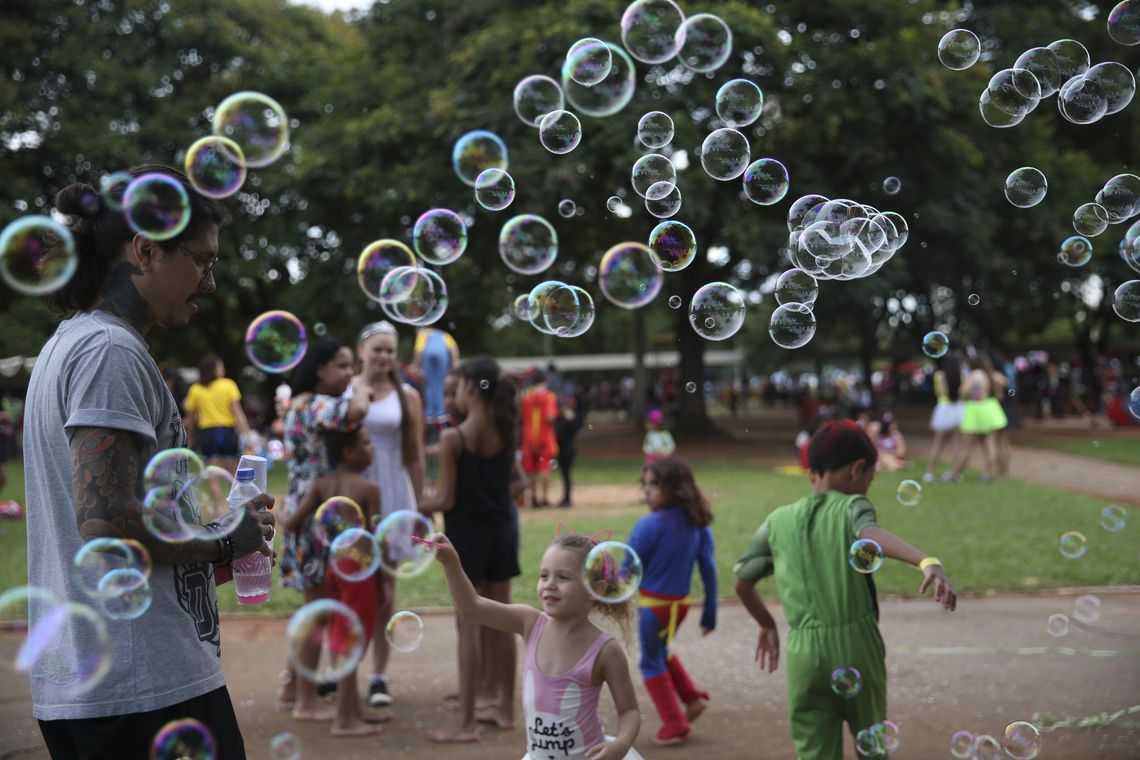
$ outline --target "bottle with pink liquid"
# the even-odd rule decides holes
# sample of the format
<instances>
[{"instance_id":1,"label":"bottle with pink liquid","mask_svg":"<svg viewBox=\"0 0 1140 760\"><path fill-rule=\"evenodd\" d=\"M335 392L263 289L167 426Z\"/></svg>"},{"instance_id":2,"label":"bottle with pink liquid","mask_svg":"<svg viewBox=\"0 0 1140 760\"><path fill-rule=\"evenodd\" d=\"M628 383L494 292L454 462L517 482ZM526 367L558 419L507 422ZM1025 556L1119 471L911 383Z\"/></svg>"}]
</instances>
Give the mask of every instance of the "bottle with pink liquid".
<instances>
[{"instance_id":1,"label":"bottle with pink liquid","mask_svg":"<svg viewBox=\"0 0 1140 760\"><path fill-rule=\"evenodd\" d=\"M272 562L271 557L255 552L234 560L232 564L233 578L238 603L250 605L267 602L270 598L272 581ZM245 503L262 492L255 482L255 472L253 468L239 468L227 500L230 510L241 509Z\"/></svg>"}]
</instances>

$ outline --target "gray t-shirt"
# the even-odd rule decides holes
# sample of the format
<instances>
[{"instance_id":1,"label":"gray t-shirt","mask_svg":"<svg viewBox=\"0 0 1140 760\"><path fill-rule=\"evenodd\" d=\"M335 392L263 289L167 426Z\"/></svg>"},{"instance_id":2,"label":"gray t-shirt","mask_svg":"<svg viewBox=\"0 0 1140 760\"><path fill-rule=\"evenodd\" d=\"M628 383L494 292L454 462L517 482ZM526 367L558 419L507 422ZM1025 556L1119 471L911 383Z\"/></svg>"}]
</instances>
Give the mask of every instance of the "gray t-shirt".
<instances>
[{"instance_id":1,"label":"gray t-shirt","mask_svg":"<svg viewBox=\"0 0 1140 760\"><path fill-rule=\"evenodd\" d=\"M142 442L142 466L159 450L186 445L187 436L177 407L141 335L123 319L101 312L80 314L62 322L40 353L31 376L25 416L25 457L29 583L72 602L91 604L70 573L74 557L83 544L76 523L68 429L79 427L102 427L133 432ZM94 687L77 696L60 686L46 666L33 665L31 675L34 717L44 720L91 718L156 710L196 697L225 685L220 663L220 631L212 567L209 563L175 566L155 564L149 577L154 601L137 620L105 620L110 639L111 669ZM81 659L93 644L78 633L61 641ZM37 612L33 606L31 625L35 627Z\"/></svg>"}]
</instances>

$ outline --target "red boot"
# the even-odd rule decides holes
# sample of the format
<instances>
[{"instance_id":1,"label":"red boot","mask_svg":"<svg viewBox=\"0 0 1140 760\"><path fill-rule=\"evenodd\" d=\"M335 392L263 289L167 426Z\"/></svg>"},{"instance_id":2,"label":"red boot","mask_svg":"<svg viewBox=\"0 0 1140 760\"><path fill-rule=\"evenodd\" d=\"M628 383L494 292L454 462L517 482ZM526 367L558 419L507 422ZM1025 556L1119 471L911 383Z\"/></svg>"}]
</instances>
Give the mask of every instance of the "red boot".
<instances>
[{"instance_id":1,"label":"red boot","mask_svg":"<svg viewBox=\"0 0 1140 760\"><path fill-rule=\"evenodd\" d=\"M662 720L662 726L654 739L654 744L658 746L673 746L683 744L686 740L690 729L689 722L682 712L670 675L667 671L645 681L647 689Z\"/></svg>"},{"instance_id":2,"label":"red boot","mask_svg":"<svg viewBox=\"0 0 1140 760\"><path fill-rule=\"evenodd\" d=\"M667 660L668 673L675 689L685 707L685 717L690 723L694 721L705 711L709 697L708 693L697 689L678 657L672 655Z\"/></svg>"}]
</instances>

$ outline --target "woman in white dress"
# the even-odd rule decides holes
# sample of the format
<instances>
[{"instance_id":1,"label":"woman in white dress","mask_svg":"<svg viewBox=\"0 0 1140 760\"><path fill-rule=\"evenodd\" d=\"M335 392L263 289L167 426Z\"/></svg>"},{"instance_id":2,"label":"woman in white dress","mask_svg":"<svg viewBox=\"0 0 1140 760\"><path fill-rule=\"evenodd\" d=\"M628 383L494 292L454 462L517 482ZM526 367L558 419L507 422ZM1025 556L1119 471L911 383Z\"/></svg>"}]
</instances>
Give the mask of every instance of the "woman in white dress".
<instances>
[{"instance_id":1,"label":"woman in white dress","mask_svg":"<svg viewBox=\"0 0 1140 760\"><path fill-rule=\"evenodd\" d=\"M381 494L382 513L384 517L398 510L416 510L423 491L425 458L424 445L423 408L420 393L400 379L397 357L398 333L392 323L381 321L366 325L358 339L358 354L361 358L364 383L371 388L373 398L363 422L374 447L373 463L364 474L378 484ZM376 706L390 705L392 701L385 675L390 650L384 630L394 610L395 577L381 571L377 576L378 601L373 650L373 668L369 689L369 705Z\"/></svg>"},{"instance_id":2,"label":"woman in white dress","mask_svg":"<svg viewBox=\"0 0 1140 760\"><path fill-rule=\"evenodd\" d=\"M964 405L958 396L961 383L961 371L958 359L952 354L948 354L937 361L938 367L932 379L937 402L928 425L934 436L926 469L923 478L924 482L931 482L935 479L934 471L938 464L947 438L951 438L951 451L948 459L951 463L956 461L961 443L959 429L962 418Z\"/></svg>"}]
</instances>

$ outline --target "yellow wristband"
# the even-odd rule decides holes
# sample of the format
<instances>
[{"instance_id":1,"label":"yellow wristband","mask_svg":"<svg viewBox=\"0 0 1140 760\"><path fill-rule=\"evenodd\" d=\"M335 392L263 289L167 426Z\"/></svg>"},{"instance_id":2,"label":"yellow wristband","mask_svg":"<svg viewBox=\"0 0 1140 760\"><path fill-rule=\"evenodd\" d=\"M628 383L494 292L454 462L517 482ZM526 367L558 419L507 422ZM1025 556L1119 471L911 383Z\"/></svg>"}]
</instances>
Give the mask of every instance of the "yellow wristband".
<instances>
[{"instance_id":1,"label":"yellow wristband","mask_svg":"<svg viewBox=\"0 0 1140 760\"><path fill-rule=\"evenodd\" d=\"M941 566L942 564L938 558L932 556L928 556L919 562L918 569L923 572L930 566Z\"/></svg>"}]
</instances>

